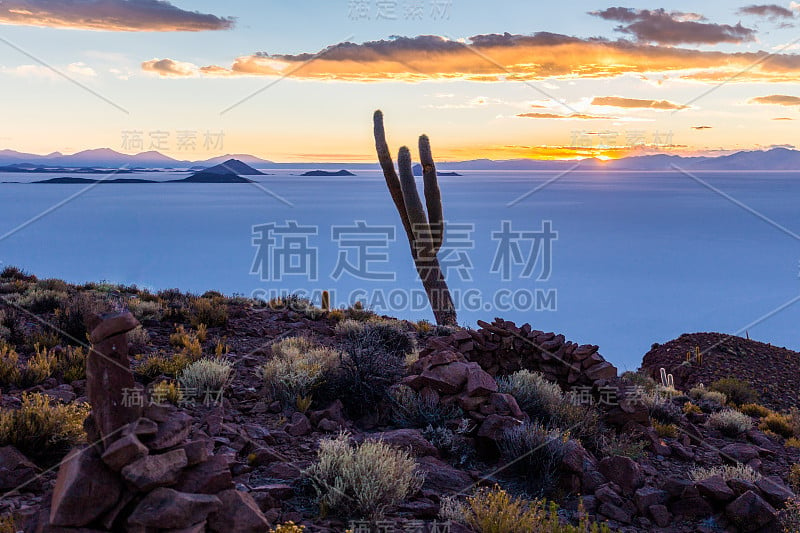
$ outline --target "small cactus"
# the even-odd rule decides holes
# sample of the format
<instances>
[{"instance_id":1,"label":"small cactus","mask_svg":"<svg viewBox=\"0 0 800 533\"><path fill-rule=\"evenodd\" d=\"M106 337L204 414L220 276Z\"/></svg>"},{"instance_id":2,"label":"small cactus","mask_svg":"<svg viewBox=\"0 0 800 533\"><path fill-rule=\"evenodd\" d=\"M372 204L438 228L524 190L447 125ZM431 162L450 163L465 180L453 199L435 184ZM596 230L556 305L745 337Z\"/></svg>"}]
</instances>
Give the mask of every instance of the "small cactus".
<instances>
[{"instance_id":1,"label":"small cactus","mask_svg":"<svg viewBox=\"0 0 800 533\"><path fill-rule=\"evenodd\" d=\"M321 307L325 312L330 311L330 295L329 291L325 290L322 292L321 301Z\"/></svg>"}]
</instances>

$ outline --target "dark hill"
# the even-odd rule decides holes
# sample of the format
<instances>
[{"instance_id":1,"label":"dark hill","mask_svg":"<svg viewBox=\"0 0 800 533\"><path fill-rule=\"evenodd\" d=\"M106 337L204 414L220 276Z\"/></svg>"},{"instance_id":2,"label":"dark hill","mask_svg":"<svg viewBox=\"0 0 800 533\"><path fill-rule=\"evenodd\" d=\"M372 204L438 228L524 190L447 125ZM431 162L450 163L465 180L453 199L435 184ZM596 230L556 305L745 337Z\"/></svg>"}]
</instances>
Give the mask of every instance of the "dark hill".
<instances>
[{"instance_id":1,"label":"dark hill","mask_svg":"<svg viewBox=\"0 0 800 533\"><path fill-rule=\"evenodd\" d=\"M800 353L784 348L740 337L716 333L695 333L683 335L664 344L654 346L643 358L642 369L660 383L659 371L662 367L673 374L676 388L684 390L702 383L707 386L717 379L733 377L750 383L759 394L763 404L774 409L786 409L793 406L800 406ZM687 352L694 353L696 346L704 353L702 363L685 364Z\"/></svg>"},{"instance_id":2,"label":"dark hill","mask_svg":"<svg viewBox=\"0 0 800 533\"><path fill-rule=\"evenodd\" d=\"M229 159L229 160L214 166L206 168L200 171L200 173L211 175L211 174L222 175L234 175L238 176L247 175L265 175L263 173L237 159Z\"/></svg>"},{"instance_id":3,"label":"dark hill","mask_svg":"<svg viewBox=\"0 0 800 533\"><path fill-rule=\"evenodd\" d=\"M61 177L59 178L54 178L33 182L33 184L135 184L158 183L157 181L132 178L121 178L105 180L100 180L88 178L68 177Z\"/></svg>"},{"instance_id":4,"label":"dark hill","mask_svg":"<svg viewBox=\"0 0 800 533\"><path fill-rule=\"evenodd\" d=\"M334 176L332 177L341 176L356 176L353 173L346 170L333 171L313 170L315 171L310 171L303 174L300 176Z\"/></svg>"}]
</instances>

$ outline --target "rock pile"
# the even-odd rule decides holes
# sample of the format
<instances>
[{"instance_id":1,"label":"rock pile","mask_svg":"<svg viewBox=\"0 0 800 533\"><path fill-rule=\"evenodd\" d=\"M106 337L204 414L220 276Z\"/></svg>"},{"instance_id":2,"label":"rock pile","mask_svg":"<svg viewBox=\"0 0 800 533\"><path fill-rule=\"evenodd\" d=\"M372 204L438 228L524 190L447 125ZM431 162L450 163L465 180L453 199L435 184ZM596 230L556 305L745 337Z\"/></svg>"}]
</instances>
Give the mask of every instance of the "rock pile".
<instances>
[{"instance_id":1,"label":"rock pile","mask_svg":"<svg viewBox=\"0 0 800 533\"><path fill-rule=\"evenodd\" d=\"M451 350L462 354L467 361L476 363L492 376L505 375L523 369L539 371L548 379L558 383L566 391L575 386L599 386L617 376L617 369L600 355L596 345L580 345L566 340L563 335L535 330L528 323L518 327L512 322L496 318L491 324L478 320L479 330L460 330L450 336L434 338L420 354L421 358L441 350Z\"/></svg>"},{"instance_id":2,"label":"rock pile","mask_svg":"<svg viewBox=\"0 0 800 533\"><path fill-rule=\"evenodd\" d=\"M87 363L87 390L92 406L92 414L87 420L87 433L92 444L72 450L60 466L48 514L40 520L37 529L42 532L81 531L120 531L143 533L152 531L245 533L267 531L269 523L250 494L235 490L227 456L213 455L214 444L211 438L193 427L191 416L172 406L154 405L143 407L124 401L125 395L136 389L129 366L125 334L139 324L128 312L104 317L96 322L91 334L92 348Z\"/></svg>"}]
</instances>

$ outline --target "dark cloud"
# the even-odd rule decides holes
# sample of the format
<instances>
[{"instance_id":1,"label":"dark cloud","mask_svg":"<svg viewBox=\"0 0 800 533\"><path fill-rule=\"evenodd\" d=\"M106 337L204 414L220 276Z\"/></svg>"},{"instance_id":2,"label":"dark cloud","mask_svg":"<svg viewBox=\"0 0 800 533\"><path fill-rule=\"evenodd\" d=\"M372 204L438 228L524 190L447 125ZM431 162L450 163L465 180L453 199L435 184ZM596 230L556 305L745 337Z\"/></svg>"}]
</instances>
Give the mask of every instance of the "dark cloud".
<instances>
[{"instance_id":1,"label":"dark cloud","mask_svg":"<svg viewBox=\"0 0 800 533\"><path fill-rule=\"evenodd\" d=\"M710 126L692 126L691 128L694 130L705 130L712 129L712 127Z\"/></svg>"},{"instance_id":2,"label":"dark cloud","mask_svg":"<svg viewBox=\"0 0 800 533\"><path fill-rule=\"evenodd\" d=\"M673 110L686 109L688 106L673 103L666 100L660 100L638 99L611 96L607 97L595 97L592 102L592 105L625 108L641 108L661 110Z\"/></svg>"},{"instance_id":3,"label":"dark cloud","mask_svg":"<svg viewBox=\"0 0 800 533\"><path fill-rule=\"evenodd\" d=\"M181 9L164 0L5 0L0 2L0 24L4 24L107 31L191 31L224 30L233 27L233 19Z\"/></svg>"},{"instance_id":4,"label":"dark cloud","mask_svg":"<svg viewBox=\"0 0 800 533\"><path fill-rule=\"evenodd\" d=\"M795 17L795 14L792 10L785 7L773 4L769 4L767 5L751 5L743 7L738 10L738 13L745 15L752 15L766 18L772 21L776 21L779 19L791 19Z\"/></svg>"},{"instance_id":5,"label":"dark cloud","mask_svg":"<svg viewBox=\"0 0 800 533\"><path fill-rule=\"evenodd\" d=\"M671 45L684 44L701 44L740 43L755 40L755 30L742 26L740 22L735 26L705 22L705 18L695 13L669 12L662 8L653 10L618 7L612 7L601 11L589 12L591 14L607 20L617 21L623 23L614 30L632 35L639 41Z\"/></svg>"}]
</instances>

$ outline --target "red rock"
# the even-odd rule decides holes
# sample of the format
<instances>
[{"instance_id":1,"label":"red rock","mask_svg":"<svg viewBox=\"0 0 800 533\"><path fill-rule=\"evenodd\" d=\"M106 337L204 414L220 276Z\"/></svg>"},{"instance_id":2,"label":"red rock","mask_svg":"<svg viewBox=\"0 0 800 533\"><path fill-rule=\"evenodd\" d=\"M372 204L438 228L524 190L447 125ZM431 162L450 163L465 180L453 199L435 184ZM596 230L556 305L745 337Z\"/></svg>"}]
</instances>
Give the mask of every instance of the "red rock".
<instances>
[{"instance_id":1,"label":"red rock","mask_svg":"<svg viewBox=\"0 0 800 533\"><path fill-rule=\"evenodd\" d=\"M132 402L127 401L127 397L136 386L130 367L128 352L128 345L125 334L138 326L138 322L129 312L97 316L91 334L93 344L88 356L86 365L87 387L87 395L92 407L92 415L95 426L107 445L118 436L116 431L141 417L141 407Z\"/></svg>"},{"instance_id":2,"label":"red rock","mask_svg":"<svg viewBox=\"0 0 800 533\"><path fill-rule=\"evenodd\" d=\"M169 488L158 488L147 495L134 510L128 519L129 525L161 529L177 529L190 527L197 523L205 520L209 514L217 512L222 506L220 499L213 495L183 493Z\"/></svg>"},{"instance_id":3,"label":"red rock","mask_svg":"<svg viewBox=\"0 0 800 533\"><path fill-rule=\"evenodd\" d=\"M756 485L760 489L762 494L771 505L782 507L786 501L794 496L794 494L790 489L786 487L781 478L774 476L765 476L756 481Z\"/></svg>"},{"instance_id":4,"label":"red rock","mask_svg":"<svg viewBox=\"0 0 800 533\"><path fill-rule=\"evenodd\" d=\"M290 435L296 437L303 436L311 433L313 429L311 423L305 415L299 412L295 412L292 416L291 421L285 428L285 431Z\"/></svg>"},{"instance_id":5,"label":"red rock","mask_svg":"<svg viewBox=\"0 0 800 533\"><path fill-rule=\"evenodd\" d=\"M486 372L476 363L468 363L468 367L466 391L468 396L486 396L497 391L497 383L493 377Z\"/></svg>"},{"instance_id":6,"label":"red rock","mask_svg":"<svg viewBox=\"0 0 800 533\"><path fill-rule=\"evenodd\" d=\"M461 362L453 362L445 365L435 367L424 370L420 375L418 381L424 386L428 386L440 393L447 394L457 394L467 381L468 368L467 363Z\"/></svg>"},{"instance_id":7,"label":"red rock","mask_svg":"<svg viewBox=\"0 0 800 533\"><path fill-rule=\"evenodd\" d=\"M619 485L626 494L633 494L635 490L644 485L644 475L639 464L627 457L621 456L613 456L602 459L599 464L599 471L610 481Z\"/></svg>"},{"instance_id":8,"label":"red rock","mask_svg":"<svg viewBox=\"0 0 800 533\"><path fill-rule=\"evenodd\" d=\"M222 533L262 533L268 530L270 523L261 511L253 498L249 494L235 490L226 490L217 495L222 503L221 509L208 517L208 529L213 532Z\"/></svg>"},{"instance_id":9,"label":"red rock","mask_svg":"<svg viewBox=\"0 0 800 533\"><path fill-rule=\"evenodd\" d=\"M663 505L668 501L669 495L666 491L658 489L654 487L642 487L635 492L634 497L634 501L640 513L645 514L648 509L655 505Z\"/></svg>"},{"instance_id":10,"label":"red rock","mask_svg":"<svg viewBox=\"0 0 800 533\"><path fill-rule=\"evenodd\" d=\"M379 440L398 448L407 450L416 457L430 456L434 456L438 457L439 453L437 448L427 441L420 431L416 429L398 429L379 433L365 434L361 434L356 437L355 441L374 440Z\"/></svg>"},{"instance_id":11,"label":"red rock","mask_svg":"<svg viewBox=\"0 0 800 533\"><path fill-rule=\"evenodd\" d=\"M512 416L517 419L522 420L528 418L518 405L515 398L511 394L497 393L492 393L489 398L490 403L495 409L498 414Z\"/></svg>"},{"instance_id":12,"label":"red rock","mask_svg":"<svg viewBox=\"0 0 800 533\"><path fill-rule=\"evenodd\" d=\"M186 453L182 448L161 454L144 456L124 467L121 472L124 479L143 493L149 491L157 487L170 485L175 483L181 470L186 467L188 463Z\"/></svg>"},{"instance_id":13,"label":"red rock","mask_svg":"<svg viewBox=\"0 0 800 533\"><path fill-rule=\"evenodd\" d=\"M14 489L31 480L38 474L39 470L37 466L33 463L13 446L0 447L0 491Z\"/></svg>"},{"instance_id":14,"label":"red rock","mask_svg":"<svg viewBox=\"0 0 800 533\"><path fill-rule=\"evenodd\" d=\"M672 523L672 516L668 509L665 505L652 505L648 510L650 515L658 526L664 528L668 526Z\"/></svg>"},{"instance_id":15,"label":"red rock","mask_svg":"<svg viewBox=\"0 0 800 533\"><path fill-rule=\"evenodd\" d=\"M522 423L518 419L508 416L503 416L494 414L486 417L479 429L476 436L482 438L488 439L495 442L501 440L507 430L521 425Z\"/></svg>"},{"instance_id":16,"label":"red rock","mask_svg":"<svg viewBox=\"0 0 800 533\"><path fill-rule=\"evenodd\" d=\"M439 493L458 493L471 487L473 483L471 476L465 472L456 469L444 462L431 456L419 458L418 463L420 469L425 475L424 488L435 491Z\"/></svg>"},{"instance_id":17,"label":"red rock","mask_svg":"<svg viewBox=\"0 0 800 533\"><path fill-rule=\"evenodd\" d=\"M75 448L65 458L60 465L51 503L50 523L55 526L80 527L88 525L114 506L120 496L120 480L102 461L93 448Z\"/></svg>"},{"instance_id":18,"label":"red rock","mask_svg":"<svg viewBox=\"0 0 800 533\"><path fill-rule=\"evenodd\" d=\"M178 445L184 442L189 436L191 429L192 421L192 417L183 411L173 410L166 420L158 421L158 429L156 434L149 440L146 443L149 448L156 451L170 448Z\"/></svg>"},{"instance_id":19,"label":"red rock","mask_svg":"<svg viewBox=\"0 0 800 533\"><path fill-rule=\"evenodd\" d=\"M193 467L189 467L181 473L175 486L176 489L185 492L194 493L213 494L233 487L232 476L228 465L228 461L222 456L216 455L208 458L208 460Z\"/></svg>"},{"instance_id":20,"label":"red rock","mask_svg":"<svg viewBox=\"0 0 800 533\"><path fill-rule=\"evenodd\" d=\"M603 379L612 379L617 377L617 369L610 363L605 361L588 368L585 372L585 374L590 380L595 381Z\"/></svg>"},{"instance_id":21,"label":"red rock","mask_svg":"<svg viewBox=\"0 0 800 533\"><path fill-rule=\"evenodd\" d=\"M279 483L263 485L251 488L251 492L262 492L266 493L275 500L280 501L291 499L294 495L294 489L291 485Z\"/></svg>"},{"instance_id":22,"label":"red rock","mask_svg":"<svg viewBox=\"0 0 800 533\"><path fill-rule=\"evenodd\" d=\"M733 491L727 484L721 475L717 475L700 481L696 482L696 486L701 495L716 502L728 502L734 499L735 496Z\"/></svg>"},{"instance_id":23,"label":"red rock","mask_svg":"<svg viewBox=\"0 0 800 533\"><path fill-rule=\"evenodd\" d=\"M125 466L131 463L139 458L148 454L148 448L132 433L128 433L110 444L102 456L102 460L114 471L119 471Z\"/></svg>"},{"instance_id":24,"label":"red rock","mask_svg":"<svg viewBox=\"0 0 800 533\"><path fill-rule=\"evenodd\" d=\"M195 440L186 443L182 447L186 454L188 466L192 466L206 461L209 455L207 440Z\"/></svg>"},{"instance_id":25,"label":"red rock","mask_svg":"<svg viewBox=\"0 0 800 533\"><path fill-rule=\"evenodd\" d=\"M733 443L722 447L719 451L722 458L734 463L746 463L759 457L759 449L756 447L748 444L740 443Z\"/></svg>"},{"instance_id":26,"label":"red rock","mask_svg":"<svg viewBox=\"0 0 800 533\"><path fill-rule=\"evenodd\" d=\"M632 521L632 517L630 513L622 508L621 508L609 503L604 503L599 506L598 512L608 518L624 524L630 524Z\"/></svg>"},{"instance_id":27,"label":"red rock","mask_svg":"<svg viewBox=\"0 0 800 533\"><path fill-rule=\"evenodd\" d=\"M739 527L740 531L747 532L755 531L766 526L774 521L777 517L777 511L755 492L748 491L726 506L726 516L735 524Z\"/></svg>"},{"instance_id":28,"label":"red rock","mask_svg":"<svg viewBox=\"0 0 800 533\"><path fill-rule=\"evenodd\" d=\"M323 420L327 419L334 422L343 428L346 424L346 418L344 414L344 407L341 400L337 399L330 405L326 408L322 410L312 412L309 417L312 424L316 426Z\"/></svg>"}]
</instances>

